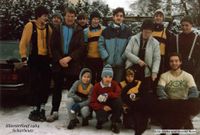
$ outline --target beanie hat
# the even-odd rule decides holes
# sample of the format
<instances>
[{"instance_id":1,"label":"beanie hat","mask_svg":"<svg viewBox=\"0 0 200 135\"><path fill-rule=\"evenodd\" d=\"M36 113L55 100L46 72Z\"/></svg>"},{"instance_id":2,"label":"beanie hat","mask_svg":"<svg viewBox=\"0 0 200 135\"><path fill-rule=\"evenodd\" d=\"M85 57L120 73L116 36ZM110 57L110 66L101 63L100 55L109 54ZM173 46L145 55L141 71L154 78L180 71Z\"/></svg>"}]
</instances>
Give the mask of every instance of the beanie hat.
<instances>
[{"instance_id":1,"label":"beanie hat","mask_svg":"<svg viewBox=\"0 0 200 135\"><path fill-rule=\"evenodd\" d=\"M161 9L157 9L154 14L155 17L156 14L160 14L159 13L163 15L164 18L165 16L164 11Z\"/></svg>"},{"instance_id":2,"label":"beanie hat","mask_svg":"<svg viewBox=\"0 0 200 135\"><path fill-rule=\"evenodd\" d=\"M101 18L101 16L99 12L97 11L93 11L90 15L90 21L95 17L99 18L100 20Z\"/></svg>"},{"instance_id":3,"label":"beanie hat","mask_svg":"<svg viewBox=\"0 0 200 135\"><path fill-rule=\"evenodd\" d=\"M90 73L92 79L92 71L88 68L84 68L80 71L79 77L80 81L82 77L85 73Z\"/></svg>"},{"instance_id":4,"label":"beanie hat","mask_svg":"<svg viewBox=\"0 0 200 135\"><path fill-rule=\"evenodd\" d=\"M113 70L111 66L112 65L106 64L108 65L105 65L102 71L101 78L102 76L102 78L106 76L110 76L113 77Z\"/></svg>"},{"instance_id":5,"label":"beanie hat","mask_svg":"<svg viewBox=\"0 0 200 135\"><path fill-rule=\"evenodd\" d=\"M153 30L154 26L153 20L151 19L145 19L142 24L141 29L142 30L146 29L151 30Z\"/></svg>"},{"instance_id":6,"label":"beanie hat","mask_svg":"<svg viewBox=\"0 0 200 135\"><path fill-rule=\"evenodd\" d=\"M35 16L36 18L40 17L44 14L49 14L49 12L47 8L43 6L38 6L35 10Z\"/></svg>"},{"instance_id":7,"label":"beanie hat","mask_svg":"<svg viewBox=\"0 0 200 135\"><path fill-rule=\"evenodd\" d=\"M62 15L60 13L56 12L52 15L52 18L57 17L59 17L61 20L62 22L63 18Z\"/></svg>"},{"instance_id":8,"label":"beanie hat","mask_svg":"<svg viewBox=\"0 0 200 135\"><path fill-rule=\"evenodd\" d=\"M187 15L188 16L184 16L181 21L181 23L184 22L190 22L188 23L193 24L193 20L191 16Z\"/></svg>"}]
</instances>

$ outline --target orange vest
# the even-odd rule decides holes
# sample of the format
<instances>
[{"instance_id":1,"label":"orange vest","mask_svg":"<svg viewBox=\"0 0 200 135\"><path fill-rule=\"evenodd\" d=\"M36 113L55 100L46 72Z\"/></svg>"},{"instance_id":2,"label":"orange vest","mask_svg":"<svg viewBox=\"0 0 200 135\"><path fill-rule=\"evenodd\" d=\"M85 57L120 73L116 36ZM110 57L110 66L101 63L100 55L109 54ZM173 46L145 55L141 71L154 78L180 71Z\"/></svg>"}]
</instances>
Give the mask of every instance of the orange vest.
<instances>
[{"instance_id":1,"label":"orange vest","mask_svg":"<svg viewBox=\"0 0 200 135\"><path fill-rule=\"evenodd\" d=\"M127 93L128 94L134 93L135 94L139 92L139 88L141 84L141 81L137 80L136 79L137 85L136 86L130 89ZM128 84L124 81L120 82L121 87L123 88Z\"/></svg>"},{"instance_id":2,"label":"orange vest","mask_svg":"<svg viewBox=\"0 0 200 135\"><path fill-rule=\"evenodd\" d=\"M98 48L98 40L101 34L103 29L102 28L97 31L90 31L90 28L88 31L88 52L87 56L90 58L100 58L100 56Z\"/></svg>"},{"instance_id":3,"label":"orange vest","mask_svg":"<svg viewBox=\"0 0 200 135\"><path fill-rule=\"evenodd\" d=\"M78 91L77 92L86 96L89 95L90 91L92 87L92 84L88 84L90 85L85 89L84 90L81 84L79 84L78 87Z\"/></svg>"},{"instance_id":4,"label":"orange vest","mask_svg":"<svg viewBox=\"0 0 200 135\"><path fill-rule=\"evenodd\" d=\"M167 36L166 35L166 30L164 27L164 30L160 31L153 31L152 36L154 37L158 37L164 39L162 40L166 40ZM166 44L162 42L160 42L160 53L161 55L165 55L165 52Z\"/></svg>"}]
</instances>

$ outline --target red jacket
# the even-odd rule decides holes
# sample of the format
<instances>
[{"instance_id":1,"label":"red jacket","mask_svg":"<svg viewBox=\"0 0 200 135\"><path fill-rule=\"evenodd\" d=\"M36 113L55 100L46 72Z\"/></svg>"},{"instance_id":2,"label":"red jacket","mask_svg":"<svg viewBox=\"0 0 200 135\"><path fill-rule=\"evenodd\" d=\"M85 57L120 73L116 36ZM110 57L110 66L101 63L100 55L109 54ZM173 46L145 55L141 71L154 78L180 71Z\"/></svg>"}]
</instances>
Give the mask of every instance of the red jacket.
<instances>
[{"instance_id":1,"label":"red jacket","mask_svg":"<svg viewBox=\"0 0 200 135\"><path fill-rule=\"evenodd\" d=\"M112 81L111 83L111 87L104 87L103 89L100 83L100 82L94 85L92 93L90 103L90 105L94 111L95 110L103 109L103 108L106 103L100 103L97 99L100 94L107 93L108 95L108 99L110 99L119 98L119 97L121 93L121 89L116 81Z\"/></svg>"}]
</instances>

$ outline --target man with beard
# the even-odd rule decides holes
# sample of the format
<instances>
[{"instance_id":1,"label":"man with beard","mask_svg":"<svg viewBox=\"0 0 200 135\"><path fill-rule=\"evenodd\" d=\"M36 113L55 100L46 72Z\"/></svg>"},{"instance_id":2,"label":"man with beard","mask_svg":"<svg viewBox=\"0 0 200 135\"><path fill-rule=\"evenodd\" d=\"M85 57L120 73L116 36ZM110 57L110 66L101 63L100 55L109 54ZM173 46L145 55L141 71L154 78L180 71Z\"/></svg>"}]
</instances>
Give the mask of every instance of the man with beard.
<instances>
[{"instance_id":1,"label":"man with beard","mask_svg":"<svg viewBox=\"0 0 200 135\"><path fill-rule=\"evenodd\" d=\"M198 98L199 93L196 85L192 75L181 69L182 61L181 55L180 55L176 53L172 53L169 58L169 64L171 69L165 73L162 74L158 84L157 91L158 96L160 100L156 102L154 107L156 111L156 112L151 113L156 116L158 120L161 124L162 128L167 129L182 129L180 128L189 129L193 129L193 125L191 121L191 118L198 114L200 111L200 101Z\"/></svg>"},{"instance_id":2,"label":"man with beard","mask_svg":"<svg viewBox=\"0 0 200 135\"><path fill-rule=\"evenodd\" d=\"M200 89L200 61L199 57L200 43L200 36L197 34L192 30L193 24L192 17L190 16L186 16L182 18L181 23L181 27L182 31L180 34L176 35L176 37L172 46L170 46L170 52L176 52L181 54L183 58L182 65L182 69L191 74L194 78L198 89Z\"/></svg>"}]
</instances>

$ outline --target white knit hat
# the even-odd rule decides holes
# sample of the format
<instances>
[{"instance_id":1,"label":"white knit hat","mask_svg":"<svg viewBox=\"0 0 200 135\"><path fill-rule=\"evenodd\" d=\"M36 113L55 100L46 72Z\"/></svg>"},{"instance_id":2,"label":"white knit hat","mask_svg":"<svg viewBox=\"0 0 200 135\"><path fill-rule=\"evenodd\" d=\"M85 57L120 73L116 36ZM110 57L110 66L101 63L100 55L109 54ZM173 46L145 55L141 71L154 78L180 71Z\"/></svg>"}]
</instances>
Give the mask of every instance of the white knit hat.
<instances>
[{"instance_id":1,"label":"white knit hat","mask_svg":"<svg viewBox=\"0 0 200 135\"><path fill-rule=\"evenodd\" d=\"M164 11L161 9L157 9L154 14L155 17L155 14L161 13L163 16L164 18L165 16Z\"/></svg>"}]
</instances>

